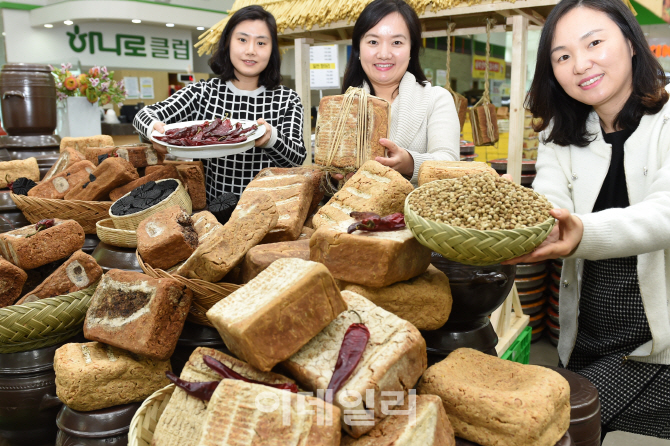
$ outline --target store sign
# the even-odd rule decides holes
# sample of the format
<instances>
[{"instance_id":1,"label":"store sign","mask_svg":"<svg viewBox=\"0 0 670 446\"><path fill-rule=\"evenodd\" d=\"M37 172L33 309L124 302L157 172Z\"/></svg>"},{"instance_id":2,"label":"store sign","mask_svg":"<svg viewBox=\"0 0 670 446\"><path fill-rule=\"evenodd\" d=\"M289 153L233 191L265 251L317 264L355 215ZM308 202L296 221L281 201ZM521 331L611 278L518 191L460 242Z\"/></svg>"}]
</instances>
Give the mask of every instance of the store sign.
<instances>
[{"instance_id":1,"label":"store sign","mask_svg":"<svg viewBox=\"0 0 670 446\"><path fill-rule=\"evenodd\" d=\"M84 23L72 26L60 26L48 29L30 26L29 11L11 10L4 9L3 14L7 58L8 62L44 63L79 62L84 66L102 65L118 68L187 71L192 66L193 54L193 44L190 31L181 29L113 23L96 22Z\"/></svg>"},{"instance_id":2,"label":"store sign","mask_svg":"<svg viewBox=\"0 0 670 446\"><path fill-rule=\"evenodd\" d=\"M71 50L77 53L81 53L87 50L91 54L109 52L114 53L118 56L137 57L148 57L162 59L191 60L189 39L172 39L156 37L147 37L136 34L132 35L116 33L113 37L106 42L103 33L96 31L90 31L86 33L81 33L79 25L74 25L74 32L67 32L69 46Z\"/></svg>"},{"instance_id":3,"label":"store sign","mask_svg":"<svg viewBox=\"0 0 670 446\"><path fill-rule=\"evenodd\" d=\"M338 66L338 45L329 45L325 46L310 46L310 89L340 89L340 82Z\"/></svg>"},{"instance_id":4,"label":"store sign","mask_svg":"<svg viewBox=\"0 0 670 446\"><path fill-rule=\"evenodd\" d=\"M506 65L505 60L491 57L489 59L489 79L494 79L505 80L505 75ZM472 75L473 78L485 78L486 59L485 56L473 56Z\"/></svg>"}]
</instances>

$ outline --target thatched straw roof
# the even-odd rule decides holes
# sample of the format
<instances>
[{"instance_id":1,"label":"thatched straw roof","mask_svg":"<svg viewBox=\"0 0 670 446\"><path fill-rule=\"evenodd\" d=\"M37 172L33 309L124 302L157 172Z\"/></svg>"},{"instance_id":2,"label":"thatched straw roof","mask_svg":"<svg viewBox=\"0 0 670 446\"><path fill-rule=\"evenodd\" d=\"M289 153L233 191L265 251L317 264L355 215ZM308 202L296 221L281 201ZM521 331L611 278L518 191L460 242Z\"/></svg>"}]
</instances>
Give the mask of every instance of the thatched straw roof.
<instances>
[{"instance_id":1,"label":"thatched straw roof","mask_svg":"<svg viewBox=\"0 0 670 446\"><path fill-rule=\"evenodd\" d=\"M228 14L232 15L235 11L250 5L260 5L273 14L277 22L278 32L282 34L285 30L301 28L310 31L314 25L325 26L342 20L353 23L363 10L373 0L236 0ZM433 11L447 9L461 5L471 5L481 3L483 0L405 0L421 15L429 5ZM228 16L201 35L199 42L195 45L200 55L210 54L217 45L228 18Z\"/></svg>"},{"instance_id":2,"label":"thatched straw roof","mask_svg":"<svg viewBox=\"0 0 670 446\"><path fill-rule=\"evenodd\" d=\"M336 22L343 22L353 24L362 11L373 0L235 0L229 15L242 8L251 5L260 5L273 14L276 20L279 34L288 33L292 30L300 29L307 31L312 30L313 26L325 27ZM501 9L527 8L521 4L536 4L533 8L541 12L540 18L545 17L558 0L535 1L495 0L405 0L421 17L428 9L433 12L448 10L458 7L465 7L477 5L484 3L500 5ZM226 17L201 35L195 46L198 50L198 55L209 54L217 47L222 32L228 20ZM483 4L481 10L487 10L490 15L496 8L488 8ZM634 9L629 0L623 0L632 11L636 14ZM436 25L440 28L446 25L446 20L442 20ZM536 22L541 25L544 20ZM535 11L527 11L535 14Z\"/></svg>"}]
</instances>

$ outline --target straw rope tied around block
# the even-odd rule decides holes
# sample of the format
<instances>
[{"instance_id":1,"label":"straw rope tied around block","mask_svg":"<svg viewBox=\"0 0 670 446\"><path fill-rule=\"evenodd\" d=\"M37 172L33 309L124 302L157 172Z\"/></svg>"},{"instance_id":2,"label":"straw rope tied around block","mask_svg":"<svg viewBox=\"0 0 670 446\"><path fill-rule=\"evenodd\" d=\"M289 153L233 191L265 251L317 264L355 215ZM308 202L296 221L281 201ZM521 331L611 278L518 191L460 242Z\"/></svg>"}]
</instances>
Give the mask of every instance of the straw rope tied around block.
<instances>
[{"instance_id":1,"label":"straw rope tied around block","mask_svg":"<svg viewBox=\"0 0 670 446\"><path fill-rule=\"evenodd\" d=\"M474 142L476 146L491 145L495 144L499 138L497 123L495 106L491 103L490 97L489 80L490 35L491 29L496 23L495 19L486 18L486 29L487 39L486 43L484 85L485 84L484 92L481 99L470 109L470 117L472 128Z\"/></svg>"},{"instance_id":2,"label":"straw rope tied around block","mask_svg":"<svg viewBox=\"0 0 670 446\"><path fill-rule=\"evenodd\" d=\"M371 97L364 88L349 87L344 95L337 117L337 123L327 148L325 162L320 168L326 173L322 178L321 184L323 189L332 194L342 187L342 181L335 190L331 181L331 174L335 173L344 175L357 171L361 165L372 158L372 151L370 141L371 126L369 121L373 116L372 106L367 99ZM357 107L355 161L354 166L341 167L333 165L333 161L340 151L355 99L359 99ZM317 123L315 139L317 144L319 143L319 124Z\"/></svg>"},{"instance_id":3,"label":"straw rope tied around block","mask_svg":"<svg viewBox=\"0 0 670 446\"><path fill-rule=\"evenodd\" d=\"M447 51L446 74L446 88L452 95L458 115L461 133L462 132L464 125L467 112L467 99L452 89L450 80L451 50L451 34L455 28L455 23L451 22L447 22Z\"/></svg>"}]
</instances>

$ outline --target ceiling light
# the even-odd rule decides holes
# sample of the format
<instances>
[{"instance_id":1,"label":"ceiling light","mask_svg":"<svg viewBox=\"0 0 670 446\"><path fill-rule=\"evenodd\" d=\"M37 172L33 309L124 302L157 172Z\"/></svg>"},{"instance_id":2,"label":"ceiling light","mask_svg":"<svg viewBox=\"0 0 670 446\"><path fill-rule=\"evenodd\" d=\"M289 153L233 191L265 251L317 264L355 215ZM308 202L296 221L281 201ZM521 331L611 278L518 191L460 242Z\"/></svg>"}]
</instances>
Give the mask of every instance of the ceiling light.
<instances>
[{"instance_id":1,"label":"ceiling light","mask_svg":"<svg viewBox=\"0 0 670 446\"><path fill-rule=\"evenodd\" d=\"M166 26L169 27L173 27L176 26L172 23L167 23Z\"/></svg>"},{"instance_id":2,"label":"ceiling light","mask_svg":"<svg viewBox=\"0 0 670 446\"><path fill-rule=\"evenodd\" d=\"M196 29L201 31L206 29L204 28L206 27L200 26L196 28Z\"/></svg>"},{"instance_id":3,"label":"ceiling light","mask_svg":"<svg viewBox=\"0 0 670 446\"><path fill-rule=\"evenodd\" d=\"M132 23L138 24L142 22L140 19L134 19L133 18Z\"/></svg>"},{"instance_id":4,"label":"ceiling light","mask_svg":"<svg viewBox=\"0 0 670 446\"><path fill-rule=\"evenodd\" d=\"M53 24L44 24L44 27L47 28L53 28Z\"/></svg>"},{"instance_id":5,"label":"ceiling light","mask_svg":"<svg viewBox=\"0 0 670 446\"><path fill-rule=\"evenodd\" d=\"M2 32L2 36L6 36L6 33L4 32Z\"/></svg>"},{"instance_id":6,"label":"ceiling light","mask_svg":"<svg viewBox=\"0 0 670 446\"><path fill-rule=\"evenodd\" d=\"M73 21L69 20L65 20L63 23L66 25L73 25Z\"/></svg>"}]
</instances>

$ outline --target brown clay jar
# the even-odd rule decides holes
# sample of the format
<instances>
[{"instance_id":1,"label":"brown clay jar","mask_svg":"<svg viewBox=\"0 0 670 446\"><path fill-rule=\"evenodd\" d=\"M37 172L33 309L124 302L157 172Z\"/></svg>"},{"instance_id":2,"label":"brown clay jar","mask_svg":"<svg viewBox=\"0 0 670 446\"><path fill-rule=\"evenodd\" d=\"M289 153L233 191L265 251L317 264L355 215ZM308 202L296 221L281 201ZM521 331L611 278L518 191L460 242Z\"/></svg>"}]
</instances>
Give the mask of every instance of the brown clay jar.
<instances>
[{"instance_id":1,"label":"brown clay jar","mask_svg":"<svg viewBox=\"0 0 670 446\"><path fill-rule=\"evenodd\" d=\"M39 135L52 134L57 125L55 82L48 65L15 63L3 65L0 75L0 96L4 128L9 135Z\"/></svg>"}]
</instances>

